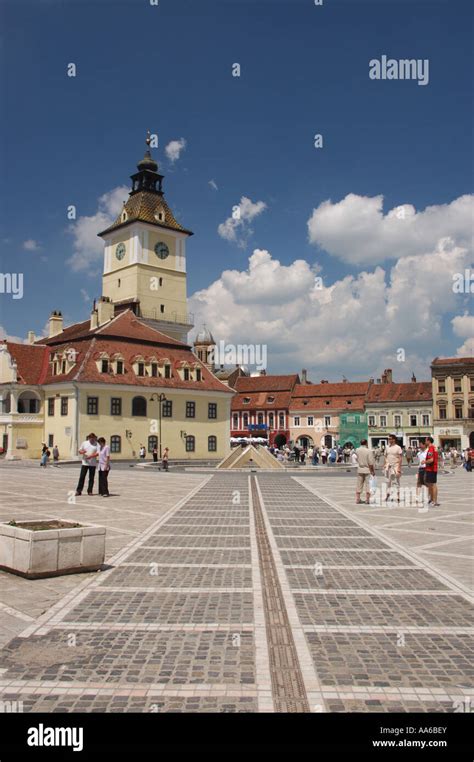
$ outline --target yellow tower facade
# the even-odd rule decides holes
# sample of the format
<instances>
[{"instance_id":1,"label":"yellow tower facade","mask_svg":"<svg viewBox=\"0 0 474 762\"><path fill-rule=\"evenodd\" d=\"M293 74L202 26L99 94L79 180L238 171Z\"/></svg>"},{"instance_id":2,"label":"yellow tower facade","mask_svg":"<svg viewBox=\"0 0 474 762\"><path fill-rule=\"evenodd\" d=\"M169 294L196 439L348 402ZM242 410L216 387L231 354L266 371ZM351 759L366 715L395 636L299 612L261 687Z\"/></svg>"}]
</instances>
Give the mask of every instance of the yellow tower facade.
<instances>
[{"instance_id":1,"label":"yellow tower facade","mask_svg":"<svg viewBox=\"0 0 474 762\"><path fill-rule=\"evenodd\" d=\"M132 177L132 189L118 216L111 226L98 234L104 241L103 297L112 304L114 314L130 307L141 318L151 322L156 329L186 343L188 331L193 327L192 319L187 310L186 261L186 241L193 234L178 223L164 197L162 177L148 147L143 158L137 165L138 170Z\"/></svg>"}]
</instances>

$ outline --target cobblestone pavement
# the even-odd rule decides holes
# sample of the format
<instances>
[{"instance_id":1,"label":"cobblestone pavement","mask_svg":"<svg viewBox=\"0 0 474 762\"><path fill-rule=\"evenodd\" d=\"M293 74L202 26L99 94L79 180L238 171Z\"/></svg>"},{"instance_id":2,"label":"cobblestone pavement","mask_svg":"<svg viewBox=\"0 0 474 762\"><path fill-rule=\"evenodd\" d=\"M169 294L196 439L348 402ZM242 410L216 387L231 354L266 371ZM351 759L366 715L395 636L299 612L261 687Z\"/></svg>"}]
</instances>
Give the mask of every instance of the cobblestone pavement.
<instances>
[{"instance_id":1,"label":"cobblestone pavement","mask_svg":"<svg viewBox=\"0 0 474 762\"><path fill-rule=\"evenodd\" d=\"M21 701L25 712L162 712L350 711L365 712L459 712L474 695L472 681L474 642L472 601L468 594L464 553L453 552L458 542L471 546L467 494L471 484L463 472L450 477L450 494L436 515L353 505L353 481L329 476L223 473L207 476L123 472L114 478L119 497L101 501L94 496L69 506L66 495L71 469L46 475L23 471L21 485L12 477L13 469L2 469L3 521L14 513L22 518L67 516L106 525L110 534L106 569L100 573L31 581L0 572L0 616L5 645L0 650L0 702ZM48 478L48 492L39 488Z\"/></svg>"}]
</instances>

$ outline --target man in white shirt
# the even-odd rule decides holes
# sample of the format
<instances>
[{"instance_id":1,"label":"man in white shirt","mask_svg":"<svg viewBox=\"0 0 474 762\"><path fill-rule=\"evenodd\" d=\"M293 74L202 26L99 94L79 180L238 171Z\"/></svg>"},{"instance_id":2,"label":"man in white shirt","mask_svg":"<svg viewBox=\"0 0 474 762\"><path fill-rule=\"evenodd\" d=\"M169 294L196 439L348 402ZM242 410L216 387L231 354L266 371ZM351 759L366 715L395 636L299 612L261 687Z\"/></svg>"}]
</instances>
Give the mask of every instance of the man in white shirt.
<instances>
[{"instance_id":1,"label":"man in white shirt","mask_svg":"<svg viewBox=\"0 0 474 762\"><path fill-rule=\"evenodd\" d=\"M96 435L92 432L81 445L79 449L79 454L82 455L82 465L79 480L76 491L76 496L81 496L84 486L86 476L88 473L88 483L87 494L92 495L99 451L99 447Z\"/></svg>"},{"instance_id":2,"label":"man in white shirt","mask_svg":"<svg viewBox=\"0 0 474 762\"><path fill-rule=\"evenodd\" d=\"M368 449L368 444L366 439L362 439L359 448L352 453L358 465L357 475L356 498L356 504L364 503L360 498L365 486L366 496L366 503L370 504L370 477L375 475L375 462L373 452Z\"/></svg>"},{"instance_id":3,"label":"man in white shirt","mask_svg":"<svg viewBox=\"0 0 474 762\"><path fill-rule=\"evenodd\" d=\"M396 484L396 491L398 502L400 495L400 480L401 474L403 453L402 448L398 445L396 435L389 435L389 439L388 446L385 451L385 458L384 469L387 480L388 478L387 495L387 502L391 497L392 482Z\"/></svg>"}]
</instances>

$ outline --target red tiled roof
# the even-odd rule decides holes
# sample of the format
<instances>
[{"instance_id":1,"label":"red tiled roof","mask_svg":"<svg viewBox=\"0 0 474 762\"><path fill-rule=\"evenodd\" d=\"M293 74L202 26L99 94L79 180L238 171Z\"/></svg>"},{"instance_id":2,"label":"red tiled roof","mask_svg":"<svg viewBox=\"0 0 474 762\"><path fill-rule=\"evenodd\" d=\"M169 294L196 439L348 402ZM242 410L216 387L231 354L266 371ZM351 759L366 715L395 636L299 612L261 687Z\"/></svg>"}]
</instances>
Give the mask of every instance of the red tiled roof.
<instances>
[{"instance_id":1,"label":"red tiled roof","mask_svg":"<svg viewBox=\"0 0 474 762\"><path fill-rule=\"evenodd\" d=\"M332 411L337 410L346 411L363 411L365 406L365 396L357 396L347 395L344 397L340 396L332 397L305 397L293 398L291 402L291 411L306 411L309 413L312 411Z\"/></svg>"},{"instance_id":2,"label":"red tiled roof","mask_svg":"<svg viewBox=\"0 0 474 762\"><path fill-rule=\"evenodd\" d=\"M46 384L75 381L85 383L102 383L112 385L129 385L148 388L159 387L222 392L233 395L234 391L216 378L194 354L188 346L165 335L144 324L129 311L120 315L102 327L91 332L76 331L76 340L70 339L71 334L67 329L54 339L64 339L56 344L29 345L6 343L17 364L19 382L25 384ZM172 379L136 376L132 367L133 359L139 354L146 360L154 356L158 362L165 359L170 361L172 368ZM60 353L73 348L76 353L76 362L68 374L52 375L51 354ZM100 373L96 363L102 352L110 357L120 353L124 362L124 373L119 375ZM184 361L202 370L202 381L183 381L178 375L177 370Z\"/></svg>"},{"instance_id":3,"label":"red tiled roof","mask_svg":"<svg viewBox=\"0 0 474 762\"><path fill-rule=\"evenodd\" d=\"M338 383L310 384L300 384L296 385L293 391L293 397L320 397L328 398L340 396L350 398L354 396L366 395L369 389L370 382L342 382Z\"/></svg>"},{"instance_id":4,"label":"red tiled roof","mask_svg":"<svg viewBox=\"0 0 474 762\"><path fill-rule=\"evenodd\" d=\"M381 402L432 401L432 386L431 382L412 382L410 383L397 383L373 384L370 389L367 399L367 403Z\"/></svg>"},{"instance_id":5,"label":"red tiled roof","mask_svg":"<svg viewBox=\"0 0 474 762\"><path fill-rule=\"evenodd\" d=\"M260 410L279 410L288 409L290 405L291 395L291 391L273 392L262 391L264 392L236 394L232 401L232 411L237 411L241 410L245 411ZM274 402L269 402L268 397L274 397ZM243 402L246 398L250 402Z\"/></svg>"},{"instance_id":6,"label":"red tiled roof","mask_svg":"<svg viewBox=\"0 0 474 762\"><path fill-rule=\"evenodd\" d=\"M17 366L17 375L18 383L23 384L35 385L42 383L42 378L45 374L45 347L26 344L20 344L7 341L6 343L8 351L15 362Z\"/></svg>"},{"instance_id":7,"label":"red tiled roof","mask_svg":"<svg viewBox=\"0 0 474 762\"><path fill-rule=\"evenodd\" d=\"M235 388L239 393L252 392L264 392L291 391L295 385L299 380L298 374L292 374L290 375L268 375L252 377L239 377L235 383Z\"/></svg>"},{"instance_id":8,"label":"red tiled roof","mask_svg":"<svg viewBox=\"0 0 474 762\"><path fill-rule=\"evenodd\" d=\"M115 337L153 343L165 344L169 346L186 347L189 346L157 330L141 321L131 310L126 310L98 328L91 329L89 320L67 327L60 333L53 337L38 340L37 344L57 345L75 340L91 338L98 335L102 337Z\"/></svg>"},{"instance_id":9,"label":"red tiled roof","mask_svg":"<svg viewBox=\"0 0 474 762\"><path fill-rule=\"evenodd\" d=\"M432 361L432 366L455 365L474 365L474 357L463 357L445 358L441 358L437 357Z\"/></svg>"}]
</instances>

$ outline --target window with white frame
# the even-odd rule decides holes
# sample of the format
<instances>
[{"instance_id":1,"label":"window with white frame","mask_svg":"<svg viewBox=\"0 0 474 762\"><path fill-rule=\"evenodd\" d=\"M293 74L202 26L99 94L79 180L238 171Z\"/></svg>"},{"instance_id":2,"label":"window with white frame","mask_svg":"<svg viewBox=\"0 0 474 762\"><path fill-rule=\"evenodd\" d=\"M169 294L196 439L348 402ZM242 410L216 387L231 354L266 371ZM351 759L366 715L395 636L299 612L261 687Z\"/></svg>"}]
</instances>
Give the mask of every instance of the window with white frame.
<instances>
[{"instance_id":1,"label":"window with white frame","mask_svg":"<svg viewBox=\"0 0 474 762\"><path fill-rule=\"evenodd\" d=\"M294 419L294 425L295 427L300 426L300 418L299 416L295 416Z\"/></svg>"},{"instance_id":2,"label":"window with white frame","mask_svg":"<svg viewBox=\"0 0 474 762\"><path fill-rule=\"evenodd\" d=\"M368 426L371 427L375 427L376 425L376 416L374 415L369 415L368 418Z\"/></svg>"},{"instance_id":3,"label":"window with white frame","mask_svg":"<svg viewBox=\"0 0 474 762\"><path fill-rule=\"evenodd\" d=\"M422 417L422 425L425 426L430 426L430 415L428 414L423 414Z\"/></svg>"},{"instance_id":4,"label":"window with white frame","mask_svg":"<svg viewBox=\"0 0 474 762\"><path fill-rule=\"evenodd\" d=\"M387 424L387 416L385 415L380 415L380 425L382 428L386 428Z\"/></svg>"},{"instance_id":5,"label":"window with white frame","mask_svg":"<svg viewBox=\"0 0 474 762\"><path fill-rule=\"evenodd\" d=\"M401 427L401 423L402 419L401 415L397 414L395 415L394 416L394 425L397 429Z\"/></svg>"}]
</instances>

